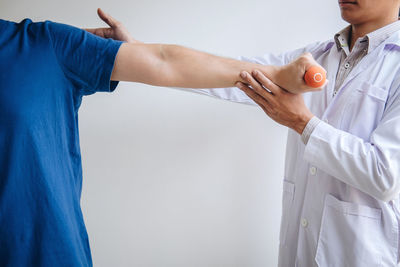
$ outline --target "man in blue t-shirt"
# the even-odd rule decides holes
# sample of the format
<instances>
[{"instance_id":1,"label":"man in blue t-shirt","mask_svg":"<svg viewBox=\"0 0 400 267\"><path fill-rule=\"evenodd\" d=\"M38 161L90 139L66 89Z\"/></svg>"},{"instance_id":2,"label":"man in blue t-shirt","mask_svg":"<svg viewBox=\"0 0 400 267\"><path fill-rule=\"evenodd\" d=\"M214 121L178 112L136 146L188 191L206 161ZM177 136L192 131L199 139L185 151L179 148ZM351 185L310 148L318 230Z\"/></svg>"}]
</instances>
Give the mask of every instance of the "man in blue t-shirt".
<instances>
[{"instance_id":1,"label":"man in blue t-shirt","mask_svg":"<svg viewBox=\"0 0 400 267\"><path fill-rule=\"evenodd\" d=\"M309 56L304 56L294 63L282 67L264 66L219 57L173 45L150 45L138 43L130 44L99 37L80 29L48 21L36 23L26 19L19 23L0 20L0 266L92 266L89 244L80 205L82 171L78 129L78 112L83 96L99 92L112 92L116 87L118 81L140 82L154 85L197 88L234 86L237 81L244 81L239 75L242 70L260 69L278 84L290 90L306 91L310 89L301 82L304 70L315 63ZM114 35L122 34L114 31Z\"/></svg>"}]
</instances>

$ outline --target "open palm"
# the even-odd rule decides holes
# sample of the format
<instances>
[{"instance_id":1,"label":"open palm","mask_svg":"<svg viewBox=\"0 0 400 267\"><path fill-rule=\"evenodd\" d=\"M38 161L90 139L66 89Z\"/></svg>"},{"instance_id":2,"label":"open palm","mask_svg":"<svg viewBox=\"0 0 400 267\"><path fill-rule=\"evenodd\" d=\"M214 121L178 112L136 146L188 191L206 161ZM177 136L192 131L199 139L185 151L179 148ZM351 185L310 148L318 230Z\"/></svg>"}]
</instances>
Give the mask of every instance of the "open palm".
<instances>
[{"instance_id":1,"label":"open palm","mask_svg":"<svg viewBox=\"0 0 400 267\"><path fill-rule=\"evenodd\" d=\"M97 11L98 15L109 27L104 28L84 29L87 31L103 38L112 38L112 39L126 42L131 43L137 43L138 41L133 38L125 26L120 22L108 14L103 11L102 9L98 8Z\"/></svg>"}]
</instances>

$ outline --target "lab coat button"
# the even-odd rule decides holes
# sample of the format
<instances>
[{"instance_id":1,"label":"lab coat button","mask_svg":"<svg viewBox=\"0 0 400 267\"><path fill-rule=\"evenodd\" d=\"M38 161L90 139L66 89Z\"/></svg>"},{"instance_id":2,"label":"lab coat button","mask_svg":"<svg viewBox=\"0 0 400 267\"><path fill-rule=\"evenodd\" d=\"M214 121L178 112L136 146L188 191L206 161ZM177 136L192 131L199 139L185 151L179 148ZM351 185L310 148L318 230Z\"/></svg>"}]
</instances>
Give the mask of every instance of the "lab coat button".
<instances>
[{"instance_id":1,"label":"lab coat button","mask_svg":"<svg viewBox=\"0 0 400 267\"><path fill-rule=\"evenodd\" d=\"M344 65L345 69L348 69L350 67L350 63L346 62Z\"/></svg>"},{"instance_id":2,"label":"lab coat button","mask_svg":"<svg viewBox=\"0 0 400 267\"><path fill-rule=\"evenodd\" d=\"M317 171L318 170L314 167L311 167L310 170L311 175L315 175Z\"/></svg>"},{"instance_id":3,"label":"lab coat button","mask_svg":"<svg viewBox=\"0 0 400 267\"><path fill-rule=\"evenodd\" d=\"M303 219L302 217L301 222L302 227L306 228L308 226L308 222L304 217Z\"/></svg>"}]
</instances>

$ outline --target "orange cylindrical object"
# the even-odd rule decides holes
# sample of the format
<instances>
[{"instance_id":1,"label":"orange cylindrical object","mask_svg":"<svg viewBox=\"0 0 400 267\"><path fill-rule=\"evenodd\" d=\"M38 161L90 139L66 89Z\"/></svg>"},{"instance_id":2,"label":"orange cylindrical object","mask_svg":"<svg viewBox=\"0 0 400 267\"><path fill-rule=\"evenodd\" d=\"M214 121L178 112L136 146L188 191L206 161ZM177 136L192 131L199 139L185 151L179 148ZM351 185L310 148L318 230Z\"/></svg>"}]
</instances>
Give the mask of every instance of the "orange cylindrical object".
<instances>
[{"instance_id":1,"label":"orange cylindrical object","mask_svg":"<svg viewBox=\"0 0 400 267\"><path fill-rule=\"evenodd\" d=\"M325 84L326 80L326 71L322 68L318 66L311 66L306 72L304 76L304 79L307 85L313 88L317 88L321 87Z\"/></svg>"}]
</instances>

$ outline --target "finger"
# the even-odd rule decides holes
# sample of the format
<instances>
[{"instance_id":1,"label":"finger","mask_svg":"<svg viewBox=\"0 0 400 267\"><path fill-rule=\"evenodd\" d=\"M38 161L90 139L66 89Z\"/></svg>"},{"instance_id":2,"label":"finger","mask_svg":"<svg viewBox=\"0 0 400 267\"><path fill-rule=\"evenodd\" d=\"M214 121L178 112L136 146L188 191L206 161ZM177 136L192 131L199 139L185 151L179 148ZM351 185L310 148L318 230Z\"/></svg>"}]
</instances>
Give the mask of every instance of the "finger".
<instances>
[{"instance_id":1,"label":"finger","mask_svg":"<svg viewBox=\"0 0 400 267\"><path fill-rule=\"evenodd\" d=\"M243 91L247 95L262 108L270 108L270 106L267 100L254 91L253 89L246 85L240 82L237 82L236 85L239 89Z\"/></svg>"},{"instance_id":2,"label":"finger","mask_svg":"<svg viewBox=\"0 0 400 267\"><path fill-rule=\"evenodd\" d=\"M100 29L102 30L103 38L113 38L113 29L111 28L102 28L104 29Z\"/></svg>"},{"instance_id":3,"label":"finger","mask_svg":"<svg viewBox=\"0 0 400 267\"><path fill-rule=\"evenodd\" d=\"M111 28L94 28L92 29L83 29L86 31L96 35L100 37L107 38L106 36L110 29Z\"/></svg>"},{"instance_id":4,"label":"finger","mask_svg":"<svg viewBox=\"0 0 400 267\"><path fill-rule=\"evenodd\" d=\"M111 27L116 27L119 22L110 15L106 13L100 8L98 8L97 12L99 17L107 24Z\"/></svg>"},{"instance_id":5,"label":"finger","mask_svg":"<svg viewBox=\"0 0 400 267\"><path fill-rule=\"evenodd\" d=\"M255 92L250 88L248 89L251 90L247 93L245 92L247 96L253 100L268 116L272 118L273 110L273 108L268 101L262 102L262 98L261 101L255 98L254 97L251 93L251 92Z\"/></svg>"},{"instance_id":6,"label":"finger","mask_svg":"<svg viewBox=\"0 0 400 267\"><path fill-rule=\"evenodd\" d=\"M248 72L244 71L242 73L241 71L241 76L244 81L252 87L255 92L263 97L268 100L271 96L272 97L270 93L262 87L262 85L253 78Z\"/></svg>"},{"instance_id":7,"label":"finger","mask_svg":"<svg viewBox=\"0 0 400 267\"><path fill-rule=\"evenodd\" d=\"M96 30L96 29L83 28L85 29L82 29L93 34L95 34Z\"/></svg>"},{"instance_id":8,"label":"finger","mask_svg":"<svg viewBox=\"0 0 400 267\"><path fill-rule=\"evenodd\" d=\"M275 84L269 79L260 71L258 70L254 70L252 73L253 76L257 81L259 83L264 87L269 90L270 90L273 95L275 95L279 94L282 90L279 86Z\"/></svg>"}]
</instances>

